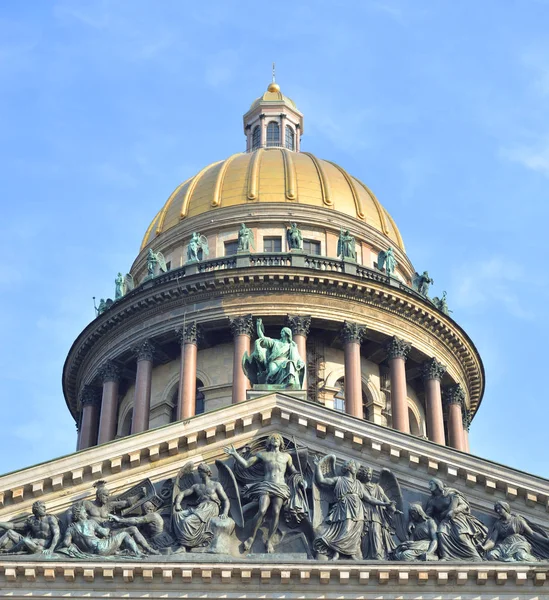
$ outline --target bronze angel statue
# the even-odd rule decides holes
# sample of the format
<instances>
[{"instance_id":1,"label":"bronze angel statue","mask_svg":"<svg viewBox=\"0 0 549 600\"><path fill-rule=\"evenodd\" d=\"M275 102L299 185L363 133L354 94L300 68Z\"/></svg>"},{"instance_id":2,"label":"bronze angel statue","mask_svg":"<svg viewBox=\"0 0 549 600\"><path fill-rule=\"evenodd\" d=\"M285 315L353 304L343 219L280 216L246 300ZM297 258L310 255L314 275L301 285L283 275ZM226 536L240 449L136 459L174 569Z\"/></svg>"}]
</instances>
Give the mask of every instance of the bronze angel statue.
<instances>
[{"instance_id":1,"label":"bronze angel statue","mask_svg":"<svg viewBox=\"0 0 549 600\"><path fill-rule=\"evenodd\" d=\"M191 238L187 247L187 262L195 262L203 260L209 257L209 248L207 238L203 235L197 232L192 232Z\"/></svg>"},{"instance_id":2,"label":"bronze angel statue","mask_svg":"<svg viewBox=\"0 0 549 600\"><path fill-rule=\"evenodd\" d=\"M387 251L381 250L378 255L377 266L378 270L383 271L389 276L394 275L396 268L398 264L395 257L393 248L389 247Z\"/></svg>"},{"instance_id":3,"label":"bronze angel statue","mask_svg":"<svg viewBox=\"0 0 549 600\"><path fill-rule=\"evenodd\" d=\"M115 280L115 300L118 300L134 289L135 285L132 275L128 273L124 276L120 271Z\"/></svg>"},{"instance_id":4,"label":"bronze angel statue","mask_svg":"<svg viewBox=\"0 0 549 600\"><path fill-rule=\"evenodd\" d=\"M234 530L235 522L241 526L243 522L242 511L239 498L237 485L231 472L225 465L217 461L218 472L224 484L213 479L211 468L205 463L201 463L195 473L193 463L187 463L178 474L173 490L172 530L180 547L178 552L185 552L192 549L212 546L215 529L219 537L223 530L230 535Z\"/></svg>"},{"instance_id":5,"label":"bronze angel statue","mask_svg":"<svg viewBox=\"0 0 549 600\"><path fill-rule=\"evenodd\" d=\"M167 264L163 254L160 251L156 252L149 248L147 256L147 275L146 279L152 278L156 276L160 273L164 273L167 272Z\"/></svg>"},{"instance_id":6,"label":"bronze angel statue","mask_svg":"<svg viewBox=\"0 0 549 600\"><path fill-rule=\"evenodd\" d=\"M354 460L345 461L338 475L336 471L336 455L329 455L321 459L315 457L315 477L313 487L314 513L313 524L316 536L312 545L319 558L337 560L341 555L355 559L366 558L383 559L394 548L391 518L397 511L396 505L402 505L402 497L396 480L390 471L385 470L391 493L398 495L395 499L389 498L379 484L366 483L356 478L360 468ZM362 471L368 474L371 482L370 471Z\"/></svg>"}]
</instances>

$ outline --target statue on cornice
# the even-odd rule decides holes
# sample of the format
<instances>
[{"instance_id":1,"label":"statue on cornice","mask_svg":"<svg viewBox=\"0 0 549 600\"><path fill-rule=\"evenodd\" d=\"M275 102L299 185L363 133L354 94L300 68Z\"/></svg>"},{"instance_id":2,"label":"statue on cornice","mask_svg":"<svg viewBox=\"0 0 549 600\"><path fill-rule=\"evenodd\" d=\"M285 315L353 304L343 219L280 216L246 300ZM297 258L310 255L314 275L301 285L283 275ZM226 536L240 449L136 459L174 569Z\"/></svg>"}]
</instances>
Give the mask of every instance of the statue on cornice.
<instances>
[{"instance_id":1,"label":"statue on cornice","mask_svg":"<svg viewBox=\"0 0 549 600\"><path fill-rule=\"evenodd\" d=\"M230 501L221 483L213 480L211 468L205 463L201 463L197 470L201 482L196 481L193 463L187 463L181 471L174 487L174 498L172 518L172 527L180 548L177 552L185 552L189 549L209 546L214 536L212 524L215 519L226 521L230 533L234 532L234 521L229 518ZM197 503L185 508L183 504L184 498L194 497Z\"/></svg>"},{"instance_id":2,"label":"statue on cornice","mask_svg":"<svg viewBox=\"0 0 549 600\"><path fill-rule=\"evenodd\" d=\"M252 532L242 546L245 551L251 550L258 532L263 523L270 507L270 516L266 541L266 553L274 553L274 537L277 531L281 512L285 511L285 521L297 524L307 518L306 482L303 476L302 466L307 464L307 455L301 456L299 449L295 449L299 470L295 466L291 454L283 449L284 441L280 434L276 433L269 436L263 449L250 454L245 458L232 445L224 449L226 453L234 458L236 475L239 480L246 482L242 489L242 497L251 502L257 502L258 510L252 522Z\"/></svg>"},{"instance_id":3,"label":"statue on cornice","mask_svg":"<svg viewBox=\"0 0 549 600\"><path fill-rule=\"evenodd\" d=\"M449 310L449 309L446 298L447 298L447 292L445 291L444 290L441 298L435 297L433 297L432 301L435 306L442 312L446 315L448 315L454 311Z\"/></svg>"},{"instance_id":4,"label":"statue on cornice","mask_svg":"<svg viewBox=\"0 0 549 600\"><path fill-rule=\"evenodd\" d=\"M434 561L438 560L437 550L438 546L437 529L437 525L433 518L429 517L425 512L420 503L414 503L409 506L408 512L409 516L409 521L408 530L410 535L410 539L399 544L392 553L391 558L398 561L412 561L416 560L425 561Z\"/></svg>"},{"instance_id":5,"label":"statue on cornice","mask_svg":"<svg viewBox=\"0 0 549 600\"><path fill-rule=\"evenodd\" d=\"M237 250L240 252L249 252L250 248L255 250L254 239L253 231L249 228L242 222L240 229L238 233L238 241Z\"/></svg>"},{"instance_id":6,"label":"statue on cornice","mask_svg":"<svg viewBox=\"0 0 549 600\"><path fill-rule=\"evenodd\" d=\"M377 266L378 270L383 271L389 276L394 276L395 271L398 264L395 257L393 248L389 247L386 251L381 250L378 255Z\"/></svg>"},{"instance_id":7,"label":"statue on cornice","mask_svg":"<svg viewBox=\"0 0 549 600\"><path fill-rule=\"evenodd\" d=\"M303 250L303 237L301 232L296 223L292 222L290 226L286 232L286 237L289 250Z\"/></svg>"},{"instance_id":8,"label":"statue on cornice","mask_svg":"<svg viewBox=\"0 0 549 600\"><path fill-rule=\"evenodd\" d=\"M305 364L292 337L291 328L285 327L281 330L280 339L275 339L265 336L262 319L258 318L256 324L258 338L255 342L252 354L244 353L242 361L242 365L244 372L252 384L271 385L275 389L302 389L305 371Z\"/></svg>"},{"instance_id":9,"label":"statue on cornice","mask_svg":"<svg viewBox=\"0 0 549 600\"><path fill-rule=\"evenodd\" d=\"M123 276L120 271L115 280L115 301L121 298L129 292L134 289L135 285L132 275L128 273Z\"/></svg>"},{"instance_id":10,"label":"statue on cornice","mask_svg":"<svg viewBox=\"0 0 549 600\"><path fill-rule=\"evenodd\" d=\"M188 263L200 261L209 257L209 249L208 242L206 236L202 235L197 232L192 232L191 238L187 247L187 261Z\"/></svg>"},{"instance_id":11,"label":"statue on cornice","mask_svg":"<svg viewBox=\"0 0 549 600\"><path fill-rule=\"evenodd\" d=\"M147 254L147 275L145 279L146 280L150 279L158 275L158 272L164 273L167 272L167 264L164 256L161 251L154 252L150 247Z\"/></svg>"},{"instance_id":12,"label":"statue on cornice","mask_svg":"<svg viewBox=\"0 0 549 600\"><path fill-rule=\"evenodd\" d=\"M497 501L494 506L494 510L497 516L484 542L479 548L487 560L509 562L532 562L549 558L549 537L540 527L530 522L522 516L512 513L509 504L503 501Z\"/></svg>"},{"instance_id":13,"label":"statue on cornice","mask_svg":"<svg viewBox=\"0 0 549 600\"><path fill-rule=\"evenodd\" d=\"M434 478L429 481L429 488L431 495L426 505L425 513L437 522L437 534L439 555L444 560L459 560L482 561L478 549L479 544L486 538L487 528L481 521L471 514L470 507L464 495L456 489L445 486L439 479Z\"/></svg>"},{"instance_id":14,"label":"statue on cornice","mask_svg":"<svg viewBox=\"0 0 549 600\"><path fill-rule=\"evenodd\" d=\"M356 243L355 238L351 235L349 229L345 230L341 229L340 234L338 241L337 251L337 255L343 259L350 259L356 261L357 257L356 252Z\"/></svg>"},{"instance_id":15,"label":"statue on cornice","mask_svg":"<svg viewBox=\"0 0 549 600\"><path fill-rule=\"evenodd\" d=\"M4 553L16 554L23 553L51 555L59 542L60 536L59 522L55 516L47 514L46 505L41 501L36 501L32 506L33 515L28 517L25 521L20 523L0 522L0 529L7 530L0 538L0 551Z\"/></svg>"},{"instance_id":16,"label":"statue on cornice","mask_svg":"<svg viewBox=\"0 0 549 600\"><path fill-rule=\"evenodd\" d=\"M424 271L421 275L416 272L413 278L412 283L412 288L425 297L428 297L429 286L434 284L434 280L429 276L428 271Z\"/></svg>"}]
</instances>

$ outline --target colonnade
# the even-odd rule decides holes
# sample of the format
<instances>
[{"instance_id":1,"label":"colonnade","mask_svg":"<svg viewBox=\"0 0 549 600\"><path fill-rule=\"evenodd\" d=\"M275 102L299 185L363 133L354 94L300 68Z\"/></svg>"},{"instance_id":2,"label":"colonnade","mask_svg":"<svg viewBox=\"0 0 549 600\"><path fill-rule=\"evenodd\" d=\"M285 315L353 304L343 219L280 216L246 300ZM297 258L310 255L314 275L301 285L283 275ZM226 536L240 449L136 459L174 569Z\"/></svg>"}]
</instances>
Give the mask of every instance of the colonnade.
<instances>
[{"instance_id":1,"label":"colonnade","mask_svg":"<svg viewBox=\"0 0 549 600\"><path fill-rule=\"evenodd\" d=\"M465 393L459 384L448 387L443 392L441 382L447 369L433 357L422 364L422 376L424 385L427 434L429 440L463 451L469 451L468 430L470 419L465 402ZM78 450L113 440L117 430L119 369L113 361L107 361L99 371L102 388L101 396L93 386L85 386L80 397L82 410L78 441ZM360 346L367 328L359 323L344 321L340 331L344 350L345 412L354 417L363 418L361 363ZM184 420L196 415L197 350L200 328L193 322L177 330L181 351L177 414L177 420ZM392 422L393 429L410 434L406 372L406 363L411 347L409 343L394 336L385 347L390 379ZM144 340L134 351L137 364L131 433L138 433L149 428L152 374L155 347L151 340ZM245 352L250 353L253 330L253 318L251 314L229 319L234 341L232 403L244 402L250 384L242 369L242 360ZM303 315L287 315L287 325L291 330L301 356L306 358L306 343L312 317ZM444 407L447 413L447 440L444 425Z\"/></svg>"}]
</instances>

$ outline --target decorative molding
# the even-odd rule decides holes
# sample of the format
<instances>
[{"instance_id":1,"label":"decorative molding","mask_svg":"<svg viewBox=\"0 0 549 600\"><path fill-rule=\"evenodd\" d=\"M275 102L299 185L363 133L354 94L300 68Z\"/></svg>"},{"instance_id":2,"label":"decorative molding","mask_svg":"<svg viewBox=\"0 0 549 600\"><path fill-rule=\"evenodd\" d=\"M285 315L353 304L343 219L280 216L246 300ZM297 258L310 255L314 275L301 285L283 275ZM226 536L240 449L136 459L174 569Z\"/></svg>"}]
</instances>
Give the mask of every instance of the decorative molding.
<instances>
[{"instance_id":1,"label":"decorative molding","mask_svg":"<svg viewBox=\"0 0 549 600\"><path fill-rule=\"evenodd\" d=\"M362 341L366 331L366 327L357 323L346 321L345 320L340 330L340 334L342 338L345 343L356 343L360 344Z\"/></svg>"},{"instance_id":2,"label":"decorative molding","mask_svg":"<svg viewBox=\"0 0 549 600\"><path fill-rule=\"evenodd\" d=\"M109 360L102 365L99 370L99 375L103 383L110 382L119 382L120 378L120 370L118 366L114 362Z\"/></svg>"},{"instance_id":3,"label":"decorative molding","mask_svg":"<svg viewBox=\"0 0 549 600\"><path fill-rule=\"evenodd\" d=\"M311 316L305 315L287 315L286 320L287 325L291 330L293 335L299 335L308 336L310 328L311 320Z\"/></svg>"},{"instance_id":4,"label":"decorative molding","mask_svg":"<svg viewBox=\"0 0 549 600\"><path fill-rule=\"evenodd\" d=\"M407 359L409 352L411 348L411 344L408 342L395 336L393 336L391 340L386 347L387 355L389 359L401 358L405 360Z\"/></svg>"},{"instance_id":5,"label":"decorative molding","mask_svg":"<svg viewBox=\"0 0 549 600\"><path fill-rule=\"evenodd\" d=\"M242 335L252 336L254 331L253 324L253 318L251 314L247 314L247 315L235 317L233 318L229 317L230 326L233 336Z\"/></svg>"},{"instance_id":6,"label":"decorative molding","mask_svg":"<svg viewBox=\"0 0 549 600\"><path fill-rule=\"evenodd\" d=\"M422 374L424 380L430 380L434 379L440 381L441 381L447 369L445 365L444 365L438 361L434 357L423 363L422 368Z\"/></svg>"},{"instance_id":7,"label":"decorative molding","mask_svg":"<svg viewBox=\"0 0 549 600\"><path fill-rule=\"evenodd\" d=\"M138 361L146 360L148 361L152 361L154 357L155 351L155 347L151 340L145 339L138 347L134 348L134 352Z\"/></svg>"}]
</instances>

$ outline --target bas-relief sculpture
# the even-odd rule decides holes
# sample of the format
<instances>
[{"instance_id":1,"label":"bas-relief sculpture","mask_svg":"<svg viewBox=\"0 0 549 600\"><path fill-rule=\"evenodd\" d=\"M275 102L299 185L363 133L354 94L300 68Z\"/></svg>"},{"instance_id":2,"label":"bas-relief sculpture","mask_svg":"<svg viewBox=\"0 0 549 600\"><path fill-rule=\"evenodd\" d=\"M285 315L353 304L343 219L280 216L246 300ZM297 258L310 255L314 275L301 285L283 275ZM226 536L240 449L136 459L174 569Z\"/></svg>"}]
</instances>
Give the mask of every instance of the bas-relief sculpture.
<instances>
[{"instance_id":1,"label":"bas-relief sculpture","mask_svg":"<svg viewBox=\"0 0 549 600\"><path fill-rule=\"evenodd\" d=\"M104 481L96 483L95 498L78 502L62 515L49 515L43 501L34 502L32 515L21 521L0 522L0 552L4 555L35 554L39 560L108 560L122 555L137 560L186 560L187 553L207 552L236 558L256 555L264 562L264 553L321 560L442 561L477 562L481 561L534 562L549 559L549 538L543 529L511 511L507 502L497 502L494 507L495 517L489 527L474 515L464 494L436 479L429 480L423 504L414 500L406 509L400 485L393 473L383 467L375 483L372 469L351 460L339 464L335 455L322 456L275 432L237 450L232 446L225 448L229 461L215 461L217 477L207 463L184 465L175 479L154 484L147 479L113 498Z\"/></svg>"},{"instance_id":2,"label":"bas-relief sculpture","mask_svg":"<svg viewBox=\"0 0 549 600\"><path fill-rule=\"evenodd\" d=\"M272 389L302 389L305 371L305 363L298 350L297 345L293 340L291 328L286 327L282 328L279 339L271 338L265 335L262 319L258 318L256 322L257 339L254 344L253 352L249 355L245 351L242 360L242 367L247 377L253 385L268 385Z\"/></svg>"}]
</instances>

